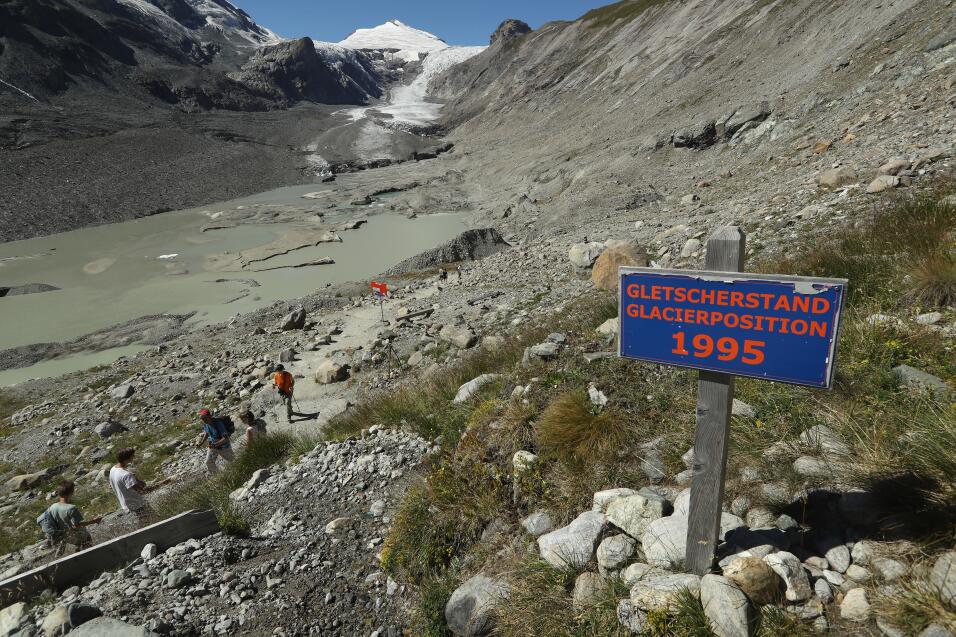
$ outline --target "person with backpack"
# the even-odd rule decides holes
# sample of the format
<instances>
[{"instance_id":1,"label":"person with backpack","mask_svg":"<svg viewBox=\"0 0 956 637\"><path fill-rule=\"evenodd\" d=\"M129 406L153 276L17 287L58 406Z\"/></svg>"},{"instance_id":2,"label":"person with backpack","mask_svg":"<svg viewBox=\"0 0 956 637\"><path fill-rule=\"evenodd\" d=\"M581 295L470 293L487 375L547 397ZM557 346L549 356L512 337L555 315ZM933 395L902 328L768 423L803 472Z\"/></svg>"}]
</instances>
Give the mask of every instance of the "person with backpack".
<instances>
[{"instance_id":1,"label":"person with backpack","mask_svg":"<svg viewBox=\"0 0 956 637\"><path fill-rule=\"evenodd\" d=\"M205 464L210 475L218 471L216 460L218 456L225 462L230 462L235 458L231 446L230 438L236 429L230 417L213 417L209 410L204 408L200 410L199 416L202 423L203 433L200 443L206 442L207 446Z\"/></svg>"},{"instance_id":2,"label":"person with backpack","mask_svg":"<svg viewBox=\"0 0 956 637\"><path fill-rule=\"evenodd\" d=\"M293 408L294 379L291 373L285 370L284 366L280 364L275 368L275 372L273 376L273 383L282 400L286 408L287 420L290 424L294 413Z\"/></svg>"},{"instance_id":3,"label":"person with backpack","mask_svg":"<svg viewBox=\"0 0 956 637\"><path fill-rule=\"evenodd\" d=\"M61 555L66 549L66 545L72 545L80 549L87 547L92 543L92 539L85 527L99 522L103 519L99 517L85 521L79 509L70 502L75 490L74 482L67 480L62 480L55 490L58 501L45 510L37 520L50 546L55 548L56 555Z\"/></svg>"}]
</instances>

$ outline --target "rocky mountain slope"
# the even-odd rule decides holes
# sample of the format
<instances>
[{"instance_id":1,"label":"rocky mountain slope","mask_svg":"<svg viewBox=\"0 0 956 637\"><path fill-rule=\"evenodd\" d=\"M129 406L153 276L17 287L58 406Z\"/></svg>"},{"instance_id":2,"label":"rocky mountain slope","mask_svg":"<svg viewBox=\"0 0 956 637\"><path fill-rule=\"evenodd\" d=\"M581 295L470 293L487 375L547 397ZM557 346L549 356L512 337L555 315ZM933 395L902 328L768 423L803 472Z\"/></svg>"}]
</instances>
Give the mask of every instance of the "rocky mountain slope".
<instances>
[{"instance_id":1,"label":"rocky mountain slope","mask_svg":"<svg viewBox=\"0 0 956 637\"><path fill-rule=\"evenodd\" d=\"M455 151L424 161L357 173L330 186L330 202L368 201L373 193L400 191L388 207L408 215L463 210L476 228L493 227L491 256L466 265L462 280L437 281L432 270L385 277L396 297L385 305L392 323L383 327L366 283L323 291L301 300L309 320L290 301L171 341L165 346L96 371L33 384L6 398L4 479L44 466L34 485L4 496L5 531L26 538L58 472L77 478L93 510L110 504L101 479L106 456L120 444L141 444L149 477L196 472L202 460L187 443L196 402L215 402L225 411L249 399L276 432L283 430L267 386L269 369L280 360L294 372L306 411L320 410L323 434L346 439L266 461L269 470L235 493L253 534L185 544L18 613L16 627L31 632L57 604L85 603L159 632L321 633L435 634L584 635L791 637L816 634L933 637L956 632L953 441L954 323L952 280L955 33L951 2L672 1L630 0L533 31L514 21L501 26L487 50L430 82L451 103L446 123ZM851 278L851 291L832 393L742 379L737 386L719 562L705 579L680 572L689 485L693 480L694 373L614 358L614 267L623 262L699 268L708 234L729 223L748 232L747 268ZM36 557L30 548L0 561L14 571ZM130 429L104 437L94 429L111 417ZM411 482L392 471L410 469L428 449ZM312 546L298 529L320 531ZM434 266L435 252L412 264Z\"/></svg>"}]
</instances>

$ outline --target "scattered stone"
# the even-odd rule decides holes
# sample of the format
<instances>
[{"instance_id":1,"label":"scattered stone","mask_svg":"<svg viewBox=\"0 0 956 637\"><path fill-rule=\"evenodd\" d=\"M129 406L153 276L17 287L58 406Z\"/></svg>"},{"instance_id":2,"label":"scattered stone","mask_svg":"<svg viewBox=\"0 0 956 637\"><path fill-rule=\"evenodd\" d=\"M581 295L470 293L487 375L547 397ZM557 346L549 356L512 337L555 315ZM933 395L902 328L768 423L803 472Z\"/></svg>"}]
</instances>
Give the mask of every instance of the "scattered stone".
<instances>
[{"instance_id":1,"label":"scattered stone","mask_svg":"<svg viewBox=\"0 0 956 637\"><path fill-rule=\"evenodd\" d=\"M347 366L338 363L331 359L325 359L317 368L315 374L315 379L318 384L329 384L343 381L349 378L349 371Z\"/></svg>"},{"instance_id":2,"label":"scattered stone","mask_svg":"<svg viewBox=\"0 0 956 637\"><path fill-rule=\"evenodd\" d=\"M666 499L650 491L643 492L616 499L607 507L607 520L634 538L641 538L651 522L665 516L671 508Z\"/></svg>"},{"instance_id":3,"label":"scattered stone","mask_svg":"<svg viewBox=\"0 0 956 637\"><path fill-rule=\"evenodd\" d=\"M477 342L478 338L476 334L468 328L464 327L458 327L450 325L446 325L439 331L439 338L454 345L460 349L466 349L472 347Z\"/></svg>"},{"instance_id":4,"label":"scattered stone","mask_svg":"<svg viewBox=\"0 0 956 637\"><path fill-rule=\"evenodd\" d=\"M944 602L951 605L956 606L956 551L950 551L941 555L936 561L930 574L930 584Z\"/></svg>"},{"instance_id":5,"label":"scattered stone","mask_svg":"<svg viewBox=\"0 0 956 637\"><path fill-rule=\"evenodd\" d=\"M26 603L20 602L7 606L0 611L0 635L6 636L15 634L19 628L29 620Z\"/></svg>"},{"instance_id":6,"label":"scattered stone","mask_svg":"<svg viewBox=\"0 0 956 637\"><path fill-rule=\"evenodd\" d=\"M752 608L746 595L734 582L727 578L712 574L708 574L703 576L700 582L700 594L702 606L716 637L749 637L752 632L754 618Z\"/></svg>"},{"instance_id":7,"label":"scattered stone","mask_svg":"<svg viewBox=\"0 0 956 637\"><path fill-rule=\"evenodd\" d=\"M790 552L781 552L770 554L763 558L773 571L782 578L786 586L785 595L786 599L791 602L804 602L812 596L812 590L806 572L800 560Z\"/></svg>"},{"instance_id":8,"label":"scattered stone","mask_svg":"<svg viewBox=\"0 0 956 637\"><path fill-rule=\"evenodd\" d=\"M617 609L617 617L620 624L632 633L637 634L644 634L649 627L647 614L636 606L630 599L624 599L619 602Z\"/></svg>"},{"instance_id":9,"label":"scattered stone","mask_svg":"<svg viewBox=\"0 0 956 637\"><path fill-rule=\"evenodd\" d=\"M608 404L608 397L592 383L588 388L588 396L592 405L600 409L602 409Z\"/></svg>"},{"instance_id":10,"label":"scattered stone","mask_svg":"<svg viewBox=\"0 0 956 637\"><path fill-rule=\"evenodd\" d=\"M947 383L938 377L923 371L904 364L893 368L892 371L899 379L902 385L918 391L927 391L937 396L945 398L950 395L950 388Z\"/></svg>"},{"instance_id":11,"label":"scattered stone","mask_svg":"<svg viewBox=\"0 0 956 637\"><path fill-rule=\"evenodd\" d=\"M820 578L814 584L814 592L819 599L824 603L827 604L833 601L833 593L826 579Z\"/></svg>"},{"instance_id":12,"label":"scattered stone","mask_svg":"<svg viewBox=\"0 0 956 637\"><path fill-rule=\"evenodd\" d=\"M616 338L619 330L618 325L618 318L611 318L604 322L595 330L599 335L611 338Z\"/></svg>"},{"instance_id":13,"label":"scattered stone","mask_svg":"<svg viewBox=\"0 0 956 637\"><path fill-rule=\"evenodd\" d=\"M165 585L169 588L179 588L188 584L192 579L192 575L187 571L178 569L174 569L165 576Z\"/></svg>"},{"instance_id":14,"label":"scattered stone","mask_svg":"<svg viewBox=\"0 0 956 637\"><path fill-rule=\"evenodd\" d=\"M936 324L943 320L943 314L940 312L930 312L915 316L915 320L918 324L927 326Z\"/></svg>"},{"instance_id":15,"label":"scattered stone","mask_svg":"<svg viewBox=\"0 0 956 637\"><path fill-rule=\"evenodd\" d=\"M642 578L631 588L631 601L639 608L646 611L665 610L672 608L677 595L681 590L686 589L696 596L700 593L701 580L700 576L689 574L672 573L668 574Z\"/></svg>"},{"instance_id":16,"label":"scattered stone","mask_svg":"<svg viewBox=\"0 0 956 637\"><path fill-rule=\"evenodd\" d=\"M584 567L594 554L595 548L606 522L604 513L589 511L581 514L567 526L541 536L537 540L541 557L557 568L569 568L579 569Z\"/></svg>"},{"instance_id":17,"label":"scattered stone","mask_svg":"<svg viewBox=\"0 0 956 637\"><path fill-rule=\"evenodd\" d=\"M939 624L933 623L928 626L922 631L919 633L918 637L954 637L952 632Z\"/></svg>"},{"instance_id":18,"label":"scattered stone","mask_svg":"<svg viewBox=\"0 0 956 637\"><path fill-rule=\"evenodd\" d=\"M887 582L895 582L907 574L909 570L906 564L890 558L881 557L877 557L872 559L872 567L881 578Z\"/></svg>"},{"instance_id":19,"label":"scattered stone","mask_svg":"<svg viewBox=\"0 0 956 637\"><path fill-rule=\"evenodd\" d=\"M572 596L572 602L575 609L579 610L584 610L592 606L600 600L606 587L604 579L598 574L591 572L586 572L579 575L575 580Z\"/></svg>"},{"instance_id":20,"label":"scattered stone","mask_svg":"<svg viewBox=\"0 0 956 637\"><path fill-rule=\"evenodd\" d=\"M501 374L488 373L483 374L460 386L453 400L455 404L463 403L469 399L483 387L501 377Z\"/></svg>"},{"instance_id":21,"label":"scattered stone","mask_svg":"<svg viewBox=\"0 0 956 637\"><path fill-rule=\"evenodd\" d=\"M637 492L628 488L616 488L597 492L593 495L592 506L592 510L606 513L607 509L615 500L636 494Z\"/></svg>"},{"instance_id":22,"label":"scattered stone","mask_svg":"<svg viewBox=\"0 0 956 637\"><path fill-rule=\"evenodd\" d=\"M99 608L81 603L74 603L67 606L61 605L55 607L46 616L41 625L41 630L46 637L59 637L84 624L103 615Z\"/></svg>"},{"instance_id":23,"label":"scattered stone","mask_svg":"<svg viewBox=\"0 0 956 637\"><path fill-rule=\"evenodd\" d=\"M634 244L625 244L627 245L609 248L602 252L593 263L591 279L596 288L611 291L616 291L619 284L619 267L646 267L648 263L648 254L644 249Z\"/></svg>"},{"instance_id":24,"label":"scattered stone","mask_svg":"<svg viewBox=\"0 0 956 637\"><path fill-rule=\"evenodd\" d=\"M865 588L854 588L846 593L840 607L840 615L843 619L856 622L863 622L868 621L871 615L871 609L867 597Z\"/></svg>"},{"instance_id":25,"label":"scattered stone","mask_svg":"<svg viewBox=\"0 0 956 637\"><path fill-rule=\"evenodd\" d=\"M783 581L765 561L758 557L742 557L734 560L723 570L723 576L734 582L756 605L765 605L779 602L783 595Z\"/></svg>"},{"instance_id":26,"label":"scattered stone","mask_svg":"<svg viewBox=\"0 0 956 637\"><path fill-rule=\"evenodd\" d=\"M605 245L601 243L593 242L587 243L579 243L572 245L569 251L569 258L572 264L577 267L583 269L591 268L601 254L605 249Z\"/></svg>"},{"instance_id":27,"label":"scattered stone","mask_svg":"<svg viewBox=\"0 0 956 637\"><path fill-rule=\"evenodd\" d=\"M858 182L858 175L853 169L846 167L840 167L823 172L817 177L817 182L820 187L826 189L836 189L846 185L850 185Z\"/></svg>"},{"instance_id":28,"label":"scattered stone","mask_svg":"<svg viewBox=\"0 0 956 637\"><path fill-rule=\"evenodd\" d=\"M285 316L280 320L279 329L283 331L298 330L304 328L306 320L306 311L302 308L298 308Z\"/></svg>"},{"instance_id":29,"label":"scattered stone","mask_svg":"<svg viewBox=\"0 0 956 637\"><path fill-rule=\"evenodd\" d=\"M549 513L544 511L538 511L521 520L521 524L529 534L536 538L549 532L553 529L553 522Z\"/></svg>"},{"instance_id":30,"label":"scattered stone","mask_svg":"<svg viewBox=\"0 0 956 637\"><path fill-rule=\"evenodd\" d=\"M626 586L631 587L638 581L650 575L659 575L666 574L662 570L644 563L637 562L629 565L620 573L620 577Z\"/></svg>"},{"instance_id":31,"label":"scattered stone","mask_svg":"<svg viewBox=\"0 0 956 637\"><path fill-rule=\"evenodd\" d=\"M158 549L157 545L153 543L149 543L144 546L141 552L141 557L145 562L154 558L158 555Z\"/></svg>"},{"instance_id":32,"label":"scattered stone","mask_svg":"<svg viewBox=\"0 0 956 637\"><path fill-rule=\"evenodd\" d=\"M695 238L690 238L683 245L680 255L683 258L689 258L691 257L700 250L702 245L700 240Z\"/></svg>"},{"instance_id":33,"label":"scattered stone","mask_svg":"<svg viewBox=\"0 0 956 637\"><path fill-rule=\"evenodd\" d=\"M874 194L882 192L886 190L899 187L901 183L900 177L893 175L880 175L873 180L866 188L866 192L870 194Z\"/></svg>"},{"instance_id":34,"label":"scattered stone","mask_svg":"<svg viewBox=\"0 0 956 637\"><path fill-rule=\"evenodd\" d=\"M109 420L98 425L94 428L94 432L102 438L107 439L116 434L124 432L129 430L123 424L112 420Z\"/></svg>"},{"instance_id":35,"label":"scattered stone","mask_svg":"<svg viewBox=\"0 0 956 637\"><path fill-rule=\"evenodd\" d=\"M140 626L135 626L112 618L104 617L99 617L83 624L70 632L71 637L158 637L157 633L148 630Z\"/></svg>"},{"instance_id":36,"label":"scattered stone","mask_svg":"<svg viewBox=\"0 0 956 637\"><path fill-rule=\"evenodd\" d=\"M906 159L897 157L889 160L878 168L878 175L890 175L894 176L905 170L909 169L911 162Z\"/></svg>"},{"instance_id":37,"label":"scattered stone","mask_svg":"<svg viewBox=\"0 0 956 637\"><path fill-rule=\"evenodd\" d=\"M641 542L648 564L665 568L678 568L684 563L686 552L686 540L688 524L687 517L673 515L655 520L650 523L641 538ZM738 517L728 513L721 513L720 535L722 539L732 530L745 526L745 522Z\"/></svg>"},{"instance_id":38,"label":"scattered stone","mask_svg":"<svg viewBox=\"0 0 956 637\"><path fill-rule=\"evenodd\" d=\"M352 519L349 517L339 517L328 522L324 528L325 533L329 535L334 535L348 528L352 525Z\"/></svg>"},{"instance_id":39,"label":"scattered stone","mask_svg":"<svg viewBox=\"0 0 956 637\"><path fill-rule=\"evenodd\" d=\"M121 400L131 397L135 392L135 388L129 383L120 385L113 389L110 393L111 398Z\"/></svg>"},{"instance_id":40,"label":"scattered stone","mask_svg":"<svg viewBox=\"0 0 956 637\"><path fill-rule=\"evenodd\" d=\"M845 571L845 576L851 580L858 583L864 583L870 581L872 578L872 573L866 568L852 563Z\"/></svg>"},{"instance_id":41,"label":"scattered stone","mask_svg":"<svg viewBox=\"0 0 956 637\"><path fill-rule=\"evenodd\" d=\"M466 581L454 591L445 606L444 613L447 626L454 634L464 637L475 637L486 634L493 628L494 608L498 602L508 597L508 588L505 583L480 574Z\"/></svg>"},{"instance_id":42,"label":"scattered stone","mask_svg":"<svg viewBox=\"0 0 956 637\"><path fill-rule=\"evenodd\" d=\"M598 564L601 569L608 570L615 570L619 569L634 555L636 548L636 540L626 535L622 534L609 537L603 540L598 547L596 555Z\"/></svg>"},{"instance_id":43,"label":"scattered stone","mask_svg":"<svg viewBox=\"0 0 956 637\"><path fill-rule=\"evenodd\" d=\"M754 407L734 397L732 405L732 415L748 418L756 418L756 411Z\"/></svg>"},{"instance_id":44,"label":"scattered stone","mask_svg":"<svg viewBox=\"0 0 956 637\"><path fill-rule=\"evenodd\" d=\"M810 478L820 478L832 475L832 467L823 459L811 456L801 456L795 460L792 466L795 472L802 476Z\"/></svg>"}]
</instances>

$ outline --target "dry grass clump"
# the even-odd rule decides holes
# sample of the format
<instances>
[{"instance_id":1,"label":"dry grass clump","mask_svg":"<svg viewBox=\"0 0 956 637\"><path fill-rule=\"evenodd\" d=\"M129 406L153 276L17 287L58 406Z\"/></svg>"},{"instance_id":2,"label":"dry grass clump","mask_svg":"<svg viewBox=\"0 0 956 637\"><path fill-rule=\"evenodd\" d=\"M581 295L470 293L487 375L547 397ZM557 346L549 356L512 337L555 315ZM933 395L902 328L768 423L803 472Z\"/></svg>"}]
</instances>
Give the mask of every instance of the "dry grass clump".
<instances>
[{"instance_id":1,"label":"dry grass clump","mask_svg":"<svg viewBox=\"0 0 956 637\"><path fill-rule=\"evenodd\" d=\"M599 412L592 406L586 393L577 391L559 397L546 408L535 423L535 436L541 451L547 456L569 464L592 463L606 459L624 446L629 438L629 429L621 415L611 408Z\"/></svg>"},{"instance_id":2,"label":"dry grass clump","mask_svg":"<svg viewBox=\"0 0 956 637\"><path fill-rule=\"evenodd\" d=\"M532 555L528 555L519 561L507 578L512 589L507 602L500 610L496 619L496 634L502 637L524 637L531 635L546 637L623 637L629 634L617 620L617 605L620 599L627 597L628 591L619 578L606 577L604 590L593 603L585 608L575 608L572 603L572 591L575 579L575 572L558 569Z\"/></svg>"},{"instance_id":3,"label":"dry grass clump","mask_svg":"<svg viewBox=\"0 0 956 637\"><path fill-rule=\"evenodd\" d=\"M911 288L907 296L915 303L932 307L940 307L956 304L956 258L946 254L934 254L925 257L915 263L909 275Z\"/></svg>"},{"instance_id":4,"label":"dry grass clump","mask_svg":"<svg viewBox=\"0 0 956 637\"><path fill-rule=\"evenodd\" d=\"M947 629L951 632L956 632L956 608L945 603L929 583L918 579L911 579L902 583L899 591L895 592L891 595L882 595L877 598L877 611L893 625L906 628L910 634L919 634L929 625L935 623Z\"/></svg>"},{"instance_id":5,"label":"dry grass clump","mask_svg":"<svg viewBox=\"0 0 956 637\"><path fill-rule=\"evenodd\" d=\"M277 432L255 438L238 453L233 461L227 464L220 472L206 479L182 484L165 493L155 506L158 519L162 519L193 509L214 511L222 529L227 534L244 536L250 533L249 519L230 499L230 493L244 484L255 471L283 461L296 449L316 445L314 440L304 442L289 434Z\"/></svg>"}]
</instances>

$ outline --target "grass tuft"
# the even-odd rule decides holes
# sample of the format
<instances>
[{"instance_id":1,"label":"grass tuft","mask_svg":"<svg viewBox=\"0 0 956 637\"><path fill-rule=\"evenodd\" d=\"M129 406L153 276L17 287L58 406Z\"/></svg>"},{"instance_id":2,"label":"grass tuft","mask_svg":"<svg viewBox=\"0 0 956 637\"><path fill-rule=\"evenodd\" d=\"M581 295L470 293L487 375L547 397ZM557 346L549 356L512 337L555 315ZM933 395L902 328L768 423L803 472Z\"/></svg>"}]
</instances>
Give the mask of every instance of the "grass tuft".
<instances>
[{"instance_id":1,"label":"grass tuft","mask_svg":"<svg viewBox=\"0 0 956 637\"><path fill-rule=\"evenodd\" d=\"M586 393L577 391L559 397L546 408L536 423L535 434L539 447L545 455L567 463L592 463L606 458L622 447L629 437L629 432L622 416L610 408L597 414Z\"/></svg>"},{"instance_id":2,"label":"grass tuft","mask_svg":"<svg viewBox=\"0 0 956 637\"><path fill-rule=\"evenodd\" d=\"M193 509L214 511L223 530L227 534L243 536L250 534L249 522L244 512L236 506L229 497L230 493L244 484L256 470L268 467L286 459L296 446L296 437L286 433L271 433L265 436L256 437L237 454L234 460L218 473L205 480L184 484L165 494L156 504L155 509L159 518L166 518Z\"/></svg>"},{"instance_id":3,"label":"grass tuft","mask_svg":"<svg viewBox=\"0 0 956 637\"><path fill-rule=\"evenodd\" d=\"M941 307L956 304L956 258L950 255L940 254L933 254L922 258L916 263L910 273L910 290L907 295L914 303L936 307Z\"/></svg>"}]
</instances>

